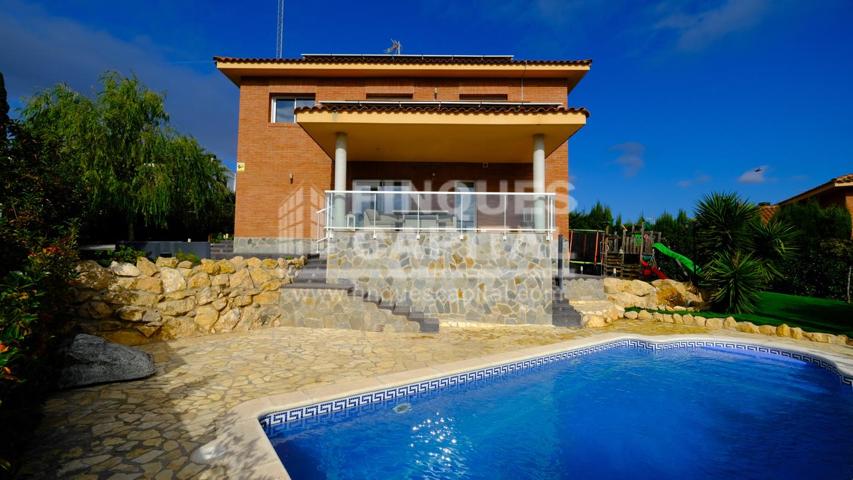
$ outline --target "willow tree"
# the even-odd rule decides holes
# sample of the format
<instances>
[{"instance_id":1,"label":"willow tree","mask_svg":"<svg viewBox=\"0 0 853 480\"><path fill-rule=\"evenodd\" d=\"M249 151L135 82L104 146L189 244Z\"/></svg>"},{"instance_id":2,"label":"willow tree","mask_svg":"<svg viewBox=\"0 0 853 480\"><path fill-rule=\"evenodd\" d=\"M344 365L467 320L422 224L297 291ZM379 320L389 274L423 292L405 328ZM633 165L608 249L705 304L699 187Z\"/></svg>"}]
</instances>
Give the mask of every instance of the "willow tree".
<instances>
[{"instance_id":1,"label":"willow tree","mask_svg":"<svg viewBox=\"0 0 853 480\"><path fill-rule=\"evenodd\" d=\"M205 212L217 214L228 209L231 201L226 185L224 168L214 156L207 152L193 139L179 134L170 127L163 96L148 89L134 77L124 77L111 72L102 75L100 91L92 98L82 95L61 84L42 92L31 98L22 112L24 124L35 135L58 151L64 160L74 164L88 200L87 222L91 227L111 218L122 223L120 227L130 241L135 239L135 227L139 225L156 229L173 229L185 231L206 223Z\"/></svg>"}]
</instances>

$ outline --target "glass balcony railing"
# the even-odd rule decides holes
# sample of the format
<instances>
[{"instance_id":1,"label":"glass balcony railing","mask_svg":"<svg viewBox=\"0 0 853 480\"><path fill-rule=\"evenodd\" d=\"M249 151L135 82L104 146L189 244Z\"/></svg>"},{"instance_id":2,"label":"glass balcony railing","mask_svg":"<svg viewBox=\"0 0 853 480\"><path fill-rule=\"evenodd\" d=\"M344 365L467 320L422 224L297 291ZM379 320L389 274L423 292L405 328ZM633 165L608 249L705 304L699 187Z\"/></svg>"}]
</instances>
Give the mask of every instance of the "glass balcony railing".
<instances>
[{"instance_id":1,"label":"glass balcony railing","mask_svg":"<svg viewBox=\"0 0 853 480\"><path fill-rule=\"evenodd\" d=\"M321 211L323 218L317 220L323 222L326 230L446 231L472 232L477 231L529 232L550 233L554 231L555 194L551 193L481 192L465 191L442 192L386 191L326 191L326 208Z\"/></svg>"}]
</instances>

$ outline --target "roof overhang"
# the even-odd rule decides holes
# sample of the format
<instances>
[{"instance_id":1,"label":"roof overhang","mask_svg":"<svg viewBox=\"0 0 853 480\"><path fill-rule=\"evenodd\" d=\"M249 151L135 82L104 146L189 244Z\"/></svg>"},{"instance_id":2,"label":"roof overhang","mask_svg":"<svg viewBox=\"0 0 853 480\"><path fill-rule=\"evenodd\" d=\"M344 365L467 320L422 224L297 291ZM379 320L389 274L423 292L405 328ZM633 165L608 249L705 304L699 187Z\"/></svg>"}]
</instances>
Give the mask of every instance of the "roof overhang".
<instances>
[{"instance_id":1,"label":"roof overhang","mask_svg":"<svg viewBox=\"0 0 853 480\"><path fill-rule=\"evenodd\" d=\"M340 131L347 134L347 161L504 163L532 163L533 135L544 134L546 156L555 150L586 124L587 115L585 111L567 109L540 113L493 112L485 113L456 113L421 111L376 112L372 111L329 111L315 108L296 111L296 121L330 157L334 158L336 135Z\"/></svg>"},{"instance_id":2,"label":"roof overhang","mask_svg":"<svg viewBox=\"0 0 853 480\"><path fill-rule=\"evenodd\" d=\"M786 205L799 202L833 189L847 187L853 187L853 174L850 174L834 178L825 183L811 189L779 202L778 205Z\"/></svg>"},{"instance_id":3,"label":"roof overhang","mask_svg":"<svg viewBox=\"0 0 853 480\"><path fill-rule=\"evenodd\" d=\"M214 57L216 67L234 83L239 86L244 77L379 77L386 78L390 77L495 78L544 78L565 79L569 89L573 88L590 69L590 64L583 62L529 62L519 61L503 63L424 63L395 61L383 62L354 60L343 62L313 61L309 58L296 60L258 59L238 59L223 57Z\"/></svg>"}]
</instances>

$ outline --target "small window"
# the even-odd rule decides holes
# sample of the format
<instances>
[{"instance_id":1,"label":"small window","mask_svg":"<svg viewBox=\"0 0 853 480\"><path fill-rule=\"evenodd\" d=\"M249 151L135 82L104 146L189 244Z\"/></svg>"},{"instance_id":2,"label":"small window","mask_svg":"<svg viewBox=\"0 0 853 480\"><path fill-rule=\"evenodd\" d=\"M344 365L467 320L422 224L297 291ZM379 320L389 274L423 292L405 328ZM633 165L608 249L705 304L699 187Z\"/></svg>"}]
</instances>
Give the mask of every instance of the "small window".
<instances>
[{"instance_id":1,"label":"small window","mask_svg":"<svg viewBox=\"0 0 853 480\"><path fill-rule=\"evenodd\" d=\"M271 121L274 123L294 123L295 119L294 110L301 107L309 107L314 106L315 102L314 97L285 97L279 96L272 99L271 114Z\"/></svg>"},{"instance_id":2,"label":"small window","mask_svg":"<svg viewBox=\"0 0 853 480\"><path fill-rule=\"evenodd\" d=\"M408 93L366 93L366 99L370 100L383 101L403 101L412 100L414 94Z\"/></svg>"},{"instance_id":3,"label":"small window","mask_svg":"<svg viewBox=\"0 0 853 480\"><path fill-rule=\"evenodd\" d=\"M507 94L460 94L460 100L467 101L507 101L508 97Z\"/></svg>"}]
</instances>

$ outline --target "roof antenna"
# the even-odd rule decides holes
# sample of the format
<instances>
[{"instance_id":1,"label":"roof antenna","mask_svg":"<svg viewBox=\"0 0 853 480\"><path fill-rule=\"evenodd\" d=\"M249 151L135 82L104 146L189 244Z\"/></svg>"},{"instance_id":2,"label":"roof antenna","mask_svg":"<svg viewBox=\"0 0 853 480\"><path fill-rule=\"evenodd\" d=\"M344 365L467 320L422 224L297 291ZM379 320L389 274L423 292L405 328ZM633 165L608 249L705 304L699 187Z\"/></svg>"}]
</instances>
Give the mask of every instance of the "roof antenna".
<instances>
[{"instance_id":1,"label":"roof antenna","mask_svg":"<svg viewBox=\"0 0 853 480\"><path fill-rule=\"evenodd\" d=\"M402 50L402 46L400 42L397 40L391 39L391 47L387 48L385 51L386 54L400 55Z\"/></svg>"},{"instance_id":2,"label":"roof antenna","mask_svg":"<svg viewBox=\"0 0 853 480\"><path fill-rule=\"evenodd\" d=\"M276 58L281 59L283 56L283 43L284 13L284 0L278 0L277 22L276 43Z\"/></svg>"}]
</instances>

